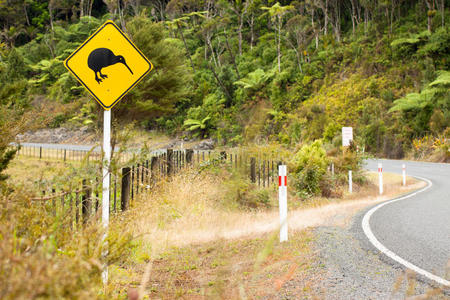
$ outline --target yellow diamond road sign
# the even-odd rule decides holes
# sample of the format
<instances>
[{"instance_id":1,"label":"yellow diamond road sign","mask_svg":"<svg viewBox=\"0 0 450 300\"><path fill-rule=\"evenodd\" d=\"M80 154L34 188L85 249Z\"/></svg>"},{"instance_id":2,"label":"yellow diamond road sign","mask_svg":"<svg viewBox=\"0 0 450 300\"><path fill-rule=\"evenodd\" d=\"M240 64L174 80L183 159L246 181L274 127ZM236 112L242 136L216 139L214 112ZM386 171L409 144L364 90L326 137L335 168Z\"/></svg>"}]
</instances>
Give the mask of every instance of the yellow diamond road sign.
<instances>
[{"instance_id":1,"label":"yellow diamond road sign","mask_svg":"<svg viewBox=\"0 0 450 300\"><path fill-rule=\"evenodd\" d=\"M93 34L74 52L66 59L64 63L66 67L91 94L101 105L105 110L109 110L130 90L145 76L152 70L153 66L151 63L142 53L112 21L107 21Z\"/></svg>"}]
</instances>

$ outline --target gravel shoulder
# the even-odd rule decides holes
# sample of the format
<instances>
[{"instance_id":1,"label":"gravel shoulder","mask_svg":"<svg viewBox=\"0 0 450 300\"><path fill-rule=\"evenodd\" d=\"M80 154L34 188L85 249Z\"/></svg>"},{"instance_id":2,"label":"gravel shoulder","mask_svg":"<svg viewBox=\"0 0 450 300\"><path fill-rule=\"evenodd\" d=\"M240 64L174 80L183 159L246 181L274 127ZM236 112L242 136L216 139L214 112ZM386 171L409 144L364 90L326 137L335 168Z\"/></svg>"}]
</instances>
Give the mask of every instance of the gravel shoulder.
<instances>
[{"instance_id":1,"label":"gravel shoulder","mask_svg":"<svg viewBox=\"0 0 450 300\"><path fill-rule=\"evenodd\" d=\"M339 214L333 217L335 224L315 228L315 250L317 254L317 268L324 270L322 278L315 287L315 293L323 299L449 299L442 290L437 289L427 282L417 277L415 273L409 271L391 262L372 247L362 231L361 224L362 215L369 209L364 209L344 224L341 220L346 217Z\"/></svg>"}]
</instances>

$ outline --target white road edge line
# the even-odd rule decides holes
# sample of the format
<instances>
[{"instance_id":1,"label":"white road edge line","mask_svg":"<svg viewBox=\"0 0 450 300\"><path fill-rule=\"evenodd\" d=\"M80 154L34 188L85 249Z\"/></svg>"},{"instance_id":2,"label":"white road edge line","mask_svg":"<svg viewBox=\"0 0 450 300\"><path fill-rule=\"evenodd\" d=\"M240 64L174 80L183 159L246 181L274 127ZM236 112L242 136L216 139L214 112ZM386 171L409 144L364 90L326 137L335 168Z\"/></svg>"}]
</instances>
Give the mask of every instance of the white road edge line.
<instances>
[{"instance_id":1,"label":"white road edge line","mask_svg":"<svg viewBox=\"0 0 450 300\"><path fill-rule=\"evenodd\" d=\"M417 273L442 285L450 287L450 281L447 280L422 269L406 260L402 258L390 250L386 248L383 244L379 242L373 233L370 227L369 221L371 216L380 208L388 204L407 199L427 190L432 187L432 182L425 178L414 176L415 177L428 183L428 185L424 188L420 190L405 196L384 202L374 207L367 212L364 216L362 222L362 227L365 234L371 243L381 252L390 258L399 263L407 268L416 272Z\"/></svg>"}]
</instances>

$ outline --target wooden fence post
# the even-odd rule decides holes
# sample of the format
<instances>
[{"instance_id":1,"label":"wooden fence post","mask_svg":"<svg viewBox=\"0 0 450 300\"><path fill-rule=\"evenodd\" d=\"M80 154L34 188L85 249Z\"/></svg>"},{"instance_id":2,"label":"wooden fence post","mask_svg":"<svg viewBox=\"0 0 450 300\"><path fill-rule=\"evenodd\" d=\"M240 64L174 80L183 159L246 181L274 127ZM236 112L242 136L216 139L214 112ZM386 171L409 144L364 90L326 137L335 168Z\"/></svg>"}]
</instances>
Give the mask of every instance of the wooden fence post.
<instances>
[{"instance_id":1,"label":"wooden fence post","mask_svg":"<svg viewBox=\"0 0 450 300\"><path fill-rule=\"evenodd\" d=\"M168 176L172 175L173 171L173 149L167 149L167 162L166 160L167 168L167 174Z\"/></svg>"},{"instance_id":2,"label":"wooden fence post","mask_svg":"<svg viewBox=\"0 0 450 300\"><path fill-rule=\"evenodd\" d=\"M224 161L225 160L227 159L227 153L225 151L221 151L220 154L220 159Z\"/></svg>"},{"instance_id":3,"label":"wooden fence post","mask_svg":"<svg viewBox=\"0 0 450 300\"><path fill-rule=\"evenodd\" d=\"M131 172L130 174L131 169L128 167L124 167L126 168L122 168L122 176L121 197L121 210L124 211L128 209L129 208L130 194L130 187L131 181L130 183L131 176Z\"/></svg>"},{"instance_id":4,"label":"wooden fence post","mask_svg":"<svg viewBox=\"0 0 450 300\"><path fill-rule=\"evenodd\" d=\"M262 173L262 184L264 188L265 186L265 180L266 178L265 173L266 175L265 170L266 163L265 165L265 160L263 160Z\"/></svg>"},{"instance_id":5,"label":"wooden fence post","mask_svg":"<svg viewBox=\"0 0 450 300\"><path fill-rule=\"evenodd\" d=\"M80 192L76 191L75 196L75 219L77 225L79 222L79 193Z\"/></svg>"},{"instance_id":6,"label":"wooden fence post","mask_svg":"<svg viewBox=\"0 0 450 300\"><path fill-rule=\"evenodd\" d=\"M53 216L56 216L56 202L55 195L56 191L55 188L52 188L52 210Z\"/></svg>"},{"instance_id":7,"label":"wooden fence post","mask_svg":"<svg viewBox=\"0 0 450 300\"><path fill-rule=\"evenodd\" d=\"M139 193L140 176L140 171L141 167L139 163L137 164L136 173L136 195L140 194Z\"/></svg>"},{"instance_id":8,"label":"wooden fence post","mask_svg":"<svg viewBox=\"0 0 450 300\"><path fill-rule=\"evenodd\" d=\"M83 179L82 184L82 197L81 201L82 209L82 213L83 223L85 224L89 218L90 216L91 211L92 203L91 195L92 189L88 187L86 179Z\"/></svg>"},{"instance_id":9,"label":"wooden fence post","mask_svg":"<svg viewBox=\"0 0 450 300\"><path fill-rule=\"evenodd\" d=\"M134 183L135 173L135 169L134 164L131 169L131 183L130 187L131 191L131 200L135 199L134 198L134 185L133 187Z\"/></svg>"},{"instance_id":10,"label":"wooden fence post","mask_svg":"<svg viewBox=\"0 0 450 300\"><path fill-rule=\"evenodd\" d=\"M152 158L151 156L150 167L150 172L151 170L150 177L151 175L150 183L151 185L155 183L156 181L156 175L158 168L158 163L159 159L157 156L153 156Z\"/></svg>"},{"instance_id":11,"label":"wooden fence post","mask_svg":"<svg viewBox=\"0 0 450 300\"><path fill-rule=\"evenodd\" d=\"M42 146L40 146L39 158L42 159Z\"/></svg>"},{"instance_id":12,"label":"wooden fence post","mask_svg":"<svg viewBox=\"0 0 450 300\"><path fill-rule=\"evenodd\" d=\"M255 183L256 181L256 159L253 157L251 157L250 162L250 178L252 183Z\"/></svg>"},{"instance_id":13,"label":"wooden fence post","mask_svg":"<svg viewBox=\"0 0 450 300\"><path fill-rule=\"evenodd\" d=\"M192 163L194 151L191 149L186 149L186 164L188 164Z\"/></svg>"},{"instance_id":14,"label":"wooden fence post","mask_svg":"<svg viewBox=\"0 0 450 300\"><path fill-rule=\"evenodd\" d=\"M144 180L148 185L149 179L149 162L150 161L146 160L145 165L145 181L143 177L142 183L143 182L144 184Z\"/></svg>"}]
</instances>

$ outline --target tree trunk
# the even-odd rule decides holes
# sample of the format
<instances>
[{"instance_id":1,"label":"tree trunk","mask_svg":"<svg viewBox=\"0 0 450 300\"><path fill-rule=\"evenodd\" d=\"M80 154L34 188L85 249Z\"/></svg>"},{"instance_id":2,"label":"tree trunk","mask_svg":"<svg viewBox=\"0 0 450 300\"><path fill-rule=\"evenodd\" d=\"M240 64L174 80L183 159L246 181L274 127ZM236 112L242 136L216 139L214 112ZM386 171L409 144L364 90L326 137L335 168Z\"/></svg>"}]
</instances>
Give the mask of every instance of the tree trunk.
<instances>
[{"instance_id":1,"label":"tree trunk","mask_svg":"<svg viewBox=\"0 0 450 300\"><path fill-rule=\"evenodd\" d=\"M432 22L432 16L429 14L427 14L428 16L427 28L430 33L432 33L432 24L431 26Z\"/></svg>"},{"instance_id":2,"label":"tree trunk","mask_svg":"<svg viewBox=\"0 0 450 300\"><path fill-rule=\"evenodd\" d=\"M243 23L242 19L243 19L241 15L238 15L238 24L239 22L238 31L238 39L239 51L239 55L242 56L242 31Z\"/></svg>"},{"instance_id":3,"label":"tree trunk","mask_svg":"<svg viewBox=\"0 0 450 300\"><path fill-rule=\"evenodd\" d=\"M80 0L80 17L81 19L84 15L84 0Z\"/></svg>"},{"instance_id":4,"label":"tree trunk","mask_svg":"<svg viewBox=\"0 0 450 300\"><path fill-rule=\"evenodd\" d=\"M337 0L333 3L335 3L335 10L334 19L332 23L335 34L336 40L338 42L340 42L340 11L339 0Z\"/></svg>"},{"instance_id":5,"label":"tree trunk","mask_svg":"<svg viewBox=\"0 0 450 300\"><path fill-rule=\"evenodd\" d=\"M92 13L93 5L94 0L87 0L89 1L88 4L89 2L88 15L90 19Z\"/></svg>"},{"instance_id":6,"label":"tree trunk","mask_svg":"<svg viewBox=\"0 0 450 300\"><path fill-rule=\"evenodd\" d=\"M53 26L53 16L52 7L49 3L48 9L49 13L50 23L52 31L53 31L54 27Z\"/></svg>"},{"instance_id":7,"label":"tree trunk","mask_svg":"<svg viewBox=\"0 0 450 300\"><path fill-rule=\"evenodd\" d=\"M325 1L324 16L324 35L327 35L328 31L327 32L328 26L328 0Z\"/></svg>"},{"instance_id":8,"label":"tree trunk","mask_svg":"<svg viewBox=\"0 0 450 300\"><path fill-rule=\"evenodd\" d=\"M297 45L295 45L288 39L290 38L286 38L286 40L291 47L294 51L296 55L298 67L300 72L303 73L301 65L301 60L299 51L300 47L299 42L298 43L297 41ZM298 41L298 38L297 40Z\"/></svg>"},{"instance_id":9,"label":"tree trunk","mask_svg":"<svg viewBox=\"0 0 450 300\"><path fill-rule=\"evenodd\" d=\"M294 50L296 54L298 66L301 73L303 74L302 68L301 66L301 62L299 52L297 49L294 49Z\"/></svg>"},{"instance_id":10,"label":"tree trunk","mask_svg":"<svg viewBox=\"0 0 450 300\"><path fill-rule=\"evenodd\" d=\"M432 19L433 15L432 12L434 9L434 0L425 0L425 2L427 6L428 10L427 15L427 28L430 33L432 32Z\"/></svg>"},{"instance_id":11,"label":"tree trunk","mask_svg":"<svg viewBox=\"0 0 450 300\"><path fill-rule=\"evenodd\" d=\"M225 43L228 50L230 52L230 56L232 60L232 64L233 64L235 70L238 77L239 80L240 78L240 76L235 59L235 57L231 48L228 41L228 34L227 36L226 32L224 28Z\"/></svg>"},{"instance_id":12,"label":"tree trunk","mask_svg":"<svg viewBox=\"0 0 450 300\"><path fill-rule=\"evenodd\" d=\"M364 10L364 28L365 34L367 34L368 28L368 17L369 19L368 12L368 8L365 7Z\"/></svg>"},{"instance_id":13,"label":"tree trunk","mask_svg":"<svg viewBox=\"0 0 450 300\"><path fill-rule=\"evenodd\" d=\"M352 34L355 35L355 30L356 28L355 29L356 23L355 25L356 13L356 7L355 7L356 5L355 0L351 0L351 10L352 26Z\"/></svg>"},{"instance_id":14,"label":"tree trunk","mask_svg":"<svg viewBox=\"0 0 450 300\"><path fill-rule=\"evenodd\" d=\"M212 47L211 36L210 38L208 33L208 36L206 40L207 40L207 45L209 46L211 53L214 63L215 67L217 67L217 63L214 50L213 45Z\"/></svg>"},{"instance_id":15,"label":"tree trunk","mask_svg":"<svg viewBox=\"0 0 450 300\"><path fill-rule=\"evenodd\" d=\"M179 31L186 50L186 52L190 61L192 69L193 69L193 72L195 72L195 70L191 55L190 54L186 41L183 33L182 30L178 24L177 26Z\"/></svg>"},{"instance_id":16,"label":"tree trunk","mask_svg":"<svg viewBox=\"0 0 450 300\"><path fill-rule=\"evenodd\" d=\"M25 16L26 18L27 25L30 26L30 25L29 17L27 11L27 7L25 3L24 3L23 7Z\"/></svg>"},{"instance_id":17,"label":"tree trunk","mask_svg":"<svg viewBox=\"0 0 450 300\"><path fill-rule=\"evenodd\" d=\"M280 47L281 33L281 24L282 20L280 14L278 17L278 33L277 50L277 54L278 68L278 72L281 73L281 51Z\"/></svg>"},{"instance_id":18,"label":"tree trunk","mask_svg":"<svg viewBox=\"0 0 450 300\"><path fill-rule=\"evenodd\" d=\"M251 51L253 49L254 37L254 17L253 13L252 13L249 24L250 26L251 39L250 42L250 47Z\"/></svg>"},{"instance_id":19,"label":"tree trunk","mask_svg":"<svg viewBox=\"0 0 450 300\"><path fill-rule=\"evenodd\" d=\"M226 96L230 99L232 99L232 98L229 92L224 85L218 76L214 69L211 65L212 64L208 63L208 66L212 72L217 82L222 89Z\"/></svg>"},{"instance_id":20,"label":"tree trunk","mask_svg":"<svg viewBox=\"0 0 450 300\"><path fill-rule=\"evenodd\" d=\"M315 33L315 47L317 50L318 46L318 32L315 27L314 18L314 9L315 8L311 7L311 24L313 29Z\"/></svg>"}]
</instances>

